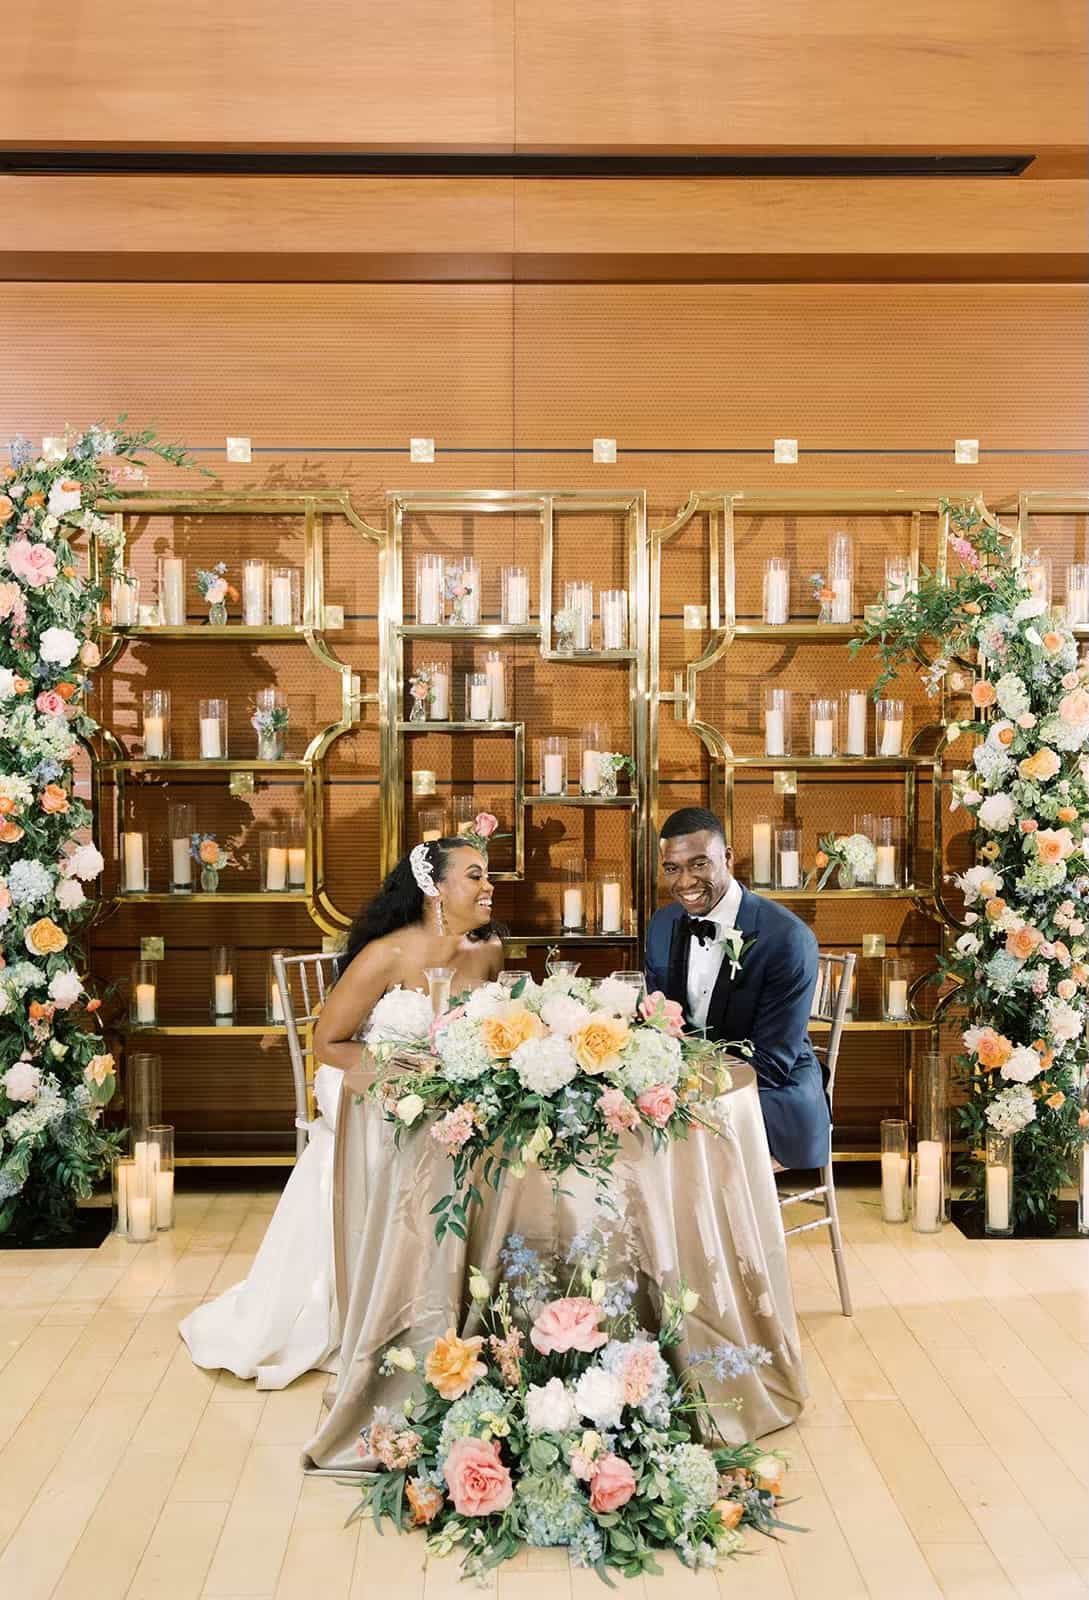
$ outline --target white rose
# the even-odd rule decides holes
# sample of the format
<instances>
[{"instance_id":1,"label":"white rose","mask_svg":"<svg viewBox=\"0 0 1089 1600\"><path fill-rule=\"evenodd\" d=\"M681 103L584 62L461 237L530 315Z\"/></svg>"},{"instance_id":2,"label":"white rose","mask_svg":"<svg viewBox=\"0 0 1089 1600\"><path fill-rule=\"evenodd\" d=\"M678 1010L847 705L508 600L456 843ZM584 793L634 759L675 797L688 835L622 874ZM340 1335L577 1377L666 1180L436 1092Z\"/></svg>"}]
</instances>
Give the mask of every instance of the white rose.
<instances>
[{"instance_id":1,"label":"white rose","mask_svg":"<svg viewBox=\"0 0 1089 1600\"><path fill-rule=\"evenodd\" d=\"M11 998L6 988L0 985L0 1016L6 1014L11 1005Z\"/></svg>"},{"instance_id":2,"label":"white rose","mask_svg":"<svg viewBox=\"0 0 1089 1600\"><path fill-rule=\"evenodd\" d=\"M681 1309L687 1315L693 1313L699 1305L700 1297L698 1293L690 1289L686 1289L681 1296Z\"/></svg>"},{"instance_id":3,"label":"white rose","mask_svg":"<svg viewBox=\"0 0 1089 1600\"><path fill-rule=\"evenodd\" d=\"M593 1304L598 1305L602 1304L604 1300L607 1288L606 1282L601 1279L595 1278L591 1280L589 1296Z\"/></svg>"},{"instance_id":4,"label":"white rose","mask_svg":"<svg viewBox=\"0 0 1089 1600\"><path fill-rule=\"evenodd\" d=\"M71 969L64 969L54 974L49 983L48 992L51 999L58 1008L67 1009L77 1001L83 989L83 985L76 972Z\"/></svg>"},{"instance_id":5,"label":"white rose","mask_svg":"<svg viewBox=\"0 0 1089 1600\"><path fill-rule=\"evenodd\" d=\"M1042 1069L1042 1061L1036 1051L1027 1046L1016 1047L1001 1068L1001 1077L1010 1082L1027 1083L1037 1077Z\"/></svg>"},{"instance_id":6,"label":"white rose","mask_svg":"<svg viewBox=\"0 0 1089 1600\"><path fill-rule=\"evenodd\" d=\"M1082 1032L1082 1018L1072 1006L1060 999L1054 999L1048 1002L1048 1009L1050 1032L1057 1043L1064 1045L1079 1037Z\"/></svg>"},{"instance_id":7,"label":"white rose","mask_svg":"<svg viewBox=\"0 0 1089 1600\"><path fill-rule=\"evenodd\" d=\"M14 696L14 681L15 675L11 668L0 667L0 701L6 700Z\"/></svg>"},{"instance_id":8,"label":"white rose","mask_svg":"<svg viewBox=\"0 0 1089 1600\"><path fill-rule=\"evenodd\" d=\"M469 1290L471 1298L476 1301L486 1301L490 1299L491 1289L489 1281L485 1275L477 1269L472 1269L469 1281Z\"/></svg>"},{"instance_id":9,"label":"white rose","mask_svg":"<svg viewBox=\"0 0 1089 1600\"><path fill-rule=\"evenodd\" d=\"M574 1398L579 1414L600 1429L611 1429L619 1426L623 1404L623 1392L618 1378L599 1367L590 1367L580 1377L574 1391Z\"/></svg>"},{"instance_id":10,"label":"white rose","mask_svg":"<svg viewBox=\"0 0 1089 1600\"><path fill-rule=\"evenodd\" d=\"M961 955L972 956L978 953L981 948L981 940L975 935L971 933L965 933L956 940L956 949Z\"/></svg>"},{"instance_id":11,"label":"white rose","mask_svg":"<svg viewBox=\"0 0 1089 1600\"><path fill-rule=\"evenodd\" d=\"M633 1017L640 1001L640 989L636 986L615 978L605 978L597 985L594 994L594 1000L599 1008L622 1017Z\"/></svg>"},{"instance_id":12,"label":"white rose","mask_svg":"<svg viewBox=\"0 0 1089 1600\"><path fill-rule=\"evenodd\" d=\"M78 484L73 490L64 486L66 480L56 479L51 485L47 507L48 513L54 517L59 517L80 508L81 500L81 489Z\"/></svg>"},{"instance_id":13,"label":"white rose","mask_svg":"<svg viewBox=\"0 0 1089 1600\"><path fill-rule=\"evenodd\" d=\"M385 1353L385 1360L391 1367L406 1372L414 1372L417 1367L417 1358L411 1349L407 1347L389 1347Z\"/></svg>"},{"instance_id":14,"label":"white rose","mask_svg":"<svg viewBox=\"0 0 1089 1600\"><path fill-rule=\"evenodd\" d=\"M540 1015L552 1034L561 1038L568 1038L588 1020L591 1014L588 1008L574 997L561 995L547 1000L541 1009Z\"/></svg>"},{"instance_id":15,"label":"white rose","mask_svg":"<svg viewBox=\"0 0 1089 1600\"><path fill-rule=\"evenodd\" d=\"M56 889L56 899L59 907L66 911L76 910L84 902L86 897L78 879L72 877L61 880Z\"/></svg>"},{"instance_id":16,"label":"white rose","mask_svg":"<svg viewBox=\"0 0 1089 1600\"><path fill-rule=\"evenodd\" d=\"M39 653L43 661L67 667L79 652L79 640L70 630L62 627L50 627L42 633L39 645Z\"/></svg>"},{"instance_id":17,"label":"white rose","mask_svg":"<svg viewBox=\"0 0 1089 1600\"><path fill-rule=\"evenodd\" d=\"M79 846L69 859L69 871L71 875L84 881L97 877L104 870L104 859L94 844L86 843Z\"/></svg>"},{"instance_id":18,"label":"white rose","mask_svg":"<svg viewBox=\"0 0 1089 1600\"><path fill-rule=\"evenodd\" d=\"M982 801L977 813L978 820L981 826L996 832L1006 832L1014 821L1015 807L1012 796L1001 793L990 795Z\"/></svg>"},{"instance_id":19,"label":"white rose","mask_svg":"<svg viewBox=\"0 0 1089 1600\"><path fill-rule=\"evenodd\" d=\"M1034 596L1018 603L1012 613L1013 620L1021 621L1042 615L1047 609L1045 598Z\"/></svg>"},{"instance_id":20,"label":"white rose","mask_svg":"<svg viewBox=\"0 0 1089 1600\"><path fill-rule=\"evenodd\" d=\"M424 1102L421 1096L413 1093L403 1097L397 1101L395 1109L397 1118L406 1126L411 1126L424 1110Z\"/></svg>"},{"instance_id":21,"label":"white rose","mask_svg":"<svg viewBox=\"0 0 1089 1600\"><path fill-rule=\"evenodd\" d=\"M530 1385L525 1396L525 1411L529 1432L563 1434L576 1426L577 1414L571 1396L559 1377L553 1377L543 1386Z\"/></svg>"},{"instance_id":22,"label":"white rose","mask_svg":"<svg viewBox=\"0 0 1089 1600\"><path fill-rule=\"evenodd\" d=\"M510 993L497 983L487 983L471 993L465 1008L465 1016L474 1021L480 1021L503 1013L503 1008L510 1004Z\"/></svg>"},{"instance_id":23,"label":"white rose","mask_svg":"<svg viewBox=\"0 0 1089 1600\"><path fill-rule=\"evenodd\" d=\"M5 1095L12 1102L31 1102L37 1099L40 1090L41 1076L39 1069L30 1062L21 1060L15 1062L7 1071L1 1080Z\"/></svg>"},{"instance_id":24,"label":"white rose","mask_svg":"<svg viewBox=\"0 0 1089 1600\"><path fill-rule=\"evenodd\" d=\"M48 436L42 440L42 452L40 461L46 465L62 462L67 454L67 442L62 436Z\"/></svg>"}]
</instances>

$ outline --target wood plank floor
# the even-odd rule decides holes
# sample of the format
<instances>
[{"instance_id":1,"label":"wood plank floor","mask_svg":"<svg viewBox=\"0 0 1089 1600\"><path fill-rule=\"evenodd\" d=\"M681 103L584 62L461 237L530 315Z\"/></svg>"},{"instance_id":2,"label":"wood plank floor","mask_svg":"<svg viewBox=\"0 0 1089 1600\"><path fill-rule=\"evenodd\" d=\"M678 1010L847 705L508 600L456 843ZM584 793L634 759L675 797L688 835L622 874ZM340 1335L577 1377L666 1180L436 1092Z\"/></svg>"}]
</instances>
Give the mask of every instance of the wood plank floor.
<instances>
[{"instance_id":1,"label":"wood plank floor","mask_svg":"<svg viewBox=\"0 0 1089 1600\"><path fill-rule=\"evenodd\" d=\"M110 1239L98 1251L0 1252L0 1597L7 1600L445 1600L459 1590L454 1563L424 1560L422 1538L377 1537L371 1525L342 1529L352 1491L299 1473L299 1449L315 1428L325 1378L312 1374L282 1393L257 1394L251 1385L193 1369L175 1331L182 1314L243 1275L277 1197L270 1192L180 1195L178 1229L149 1246L135 1247ZM778 1544L752 1540L756 1553L715 1575L692 1576L672 1563L665 1578L619 1585L627 1596L749 1600L922 1600L943 1595L953 1600L1064 1600L1089 1593L1087 1473L1087 1250L1081 1242L968 1241L953 1229L931 1238L881 1224L872 1191L854 1187L842 1195L856 1316L840 1317L827 1244L812 1233L791 1241L791 1259L813 1398L799 1425L773 1438L792 1455L793 1515L810 1530ZM526 1552L484 1589L498 1600L582 1600L605 1593L592 1573L569 1573L562 1552Z\"/></svg>"}]
</instances>

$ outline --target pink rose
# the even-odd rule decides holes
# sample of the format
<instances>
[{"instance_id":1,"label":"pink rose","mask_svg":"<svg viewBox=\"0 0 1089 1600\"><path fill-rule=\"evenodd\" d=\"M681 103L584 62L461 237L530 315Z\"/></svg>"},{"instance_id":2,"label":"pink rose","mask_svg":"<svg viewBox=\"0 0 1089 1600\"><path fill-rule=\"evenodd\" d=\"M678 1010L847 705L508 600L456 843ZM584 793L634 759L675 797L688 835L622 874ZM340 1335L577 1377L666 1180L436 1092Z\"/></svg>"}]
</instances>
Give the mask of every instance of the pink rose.
<instances>
[{"instance_id":1,"label":"pink rose","mask_svg":"<svg viewBox=\"0 0 1089 1600\"><path fill-rule=\"evenodd\" d=\"M42 691L36 698L35 703L36 707L41 714L58 716L64 714L66 709L66 703L61 696L54 691Z\"/></svg>"},{"instance_id":2,"label":"pink rose","mask_svg":"<svg viewBox=\"0 0 1089 1600\"><path fill-rule=\"evenodd\" d=\"M101 660L101 653L97 644L92 641L85 641L81 647L79 657L81 664L88 669L98 666Z\"/></svg>"},{"instance_id":3,"label":"pink rose","mask_svg":"<svg viewBox=\"0 0 1089 1600\"><path fill-rule=\"evenodd\" d=\"M604 1312L587 1297L567 1297L550 1302L539 1314L530 1333L530 1341L540 1354L565 1353L572 1350L588 1353L607 1343L608 1334L597 1326Z\"/></svg>"},{"instance_id":4,"label":"pink rose","mask_svg":"<svg viewBox=\"0 0 1089 1600\"><path fill-rule=\"evenodd\" d=\"M1072 979L1068 978L1061 979L1057 986L1057 991L1060 998L1067 1001L1073 999L1077 991L1077 985Z\"/></svg>"},{"instance_id":5,"label":"pink rose","mask_svg":"<svg viewBox=\"0 0 1089 1600\"><path fill-rule=\"evenodd\" d=\"M677 1102L677 1095L670 1086L663 1084L655 1084L638 1096L636 1104L645 1117L659 1127L663 1127L671 1118L676 1108Z\"/></svg>"},{"instance_id":6,"label":"pink rose","mask_svg":"<svg viewBox=\"0 0 1089 1600\"><path fill-rule=\"evenodd\" d=\"M609 1131L618 1135L637 1126L639 1120L638 1111L622 1090L614 1087L604 1090L598 1099L597 1104L602 1113Z\"/></svg>"},{"instance_id":7,"label":"pink rose","mask_svg":"<svg viewBox=\"0 0 1089 1600\"><path fill-rule=\"evenodd\" d=\"M477 1517L489 1515L509 1508L513 1497L513 1487L510 1472L500 1459L498 1442L469 1438L456 1439L447 1455L444 1471L447 1485L458 1515Z\"/></svg>"},{"instance_id":8,"label":"pink rose","mask_svg":"<svg viewBox=\"0 0 1089 1600\"><path fill-rule=\"evenodd\" d=\"M1075 671L1069 671L1062 676L1061 683L1063 688L1069 690L1076 688L1079 682L1079 674Z\"/></svg>"},{"instance_id":9,"label":"pink rose","mask_svg":"<svg viewBox=\"0 0 1089 1600\"><path fill-rule=\"evenodd\" d=\"M634 1494L636 1485L633 1471L628 1462L611 1453L601 1457L595 1464L591 1480L590 1508L596 1513L607 1514L617 1510L628 1502Z\"/></svg>"},{"instance_id":10,"label":"pink rose","mask_svg":"<svg viewBox=\"0 0 1089 1600\"><path fill-rule=\"evenodd\" d=\"M227 595L228 584L224 578L216 578L208 585L205 591L204 598L210 604L218 604L224 601Z\"/></svg>"},{"instance_id":11,"label":"pink rose","mask_svg":"<svg viewBox=\"0 0 1089 1600\"><path fill-rule=\"evenodd\" d=\"M487 839L498 829L498 820L493 814L482 812L476 815L473 822L473 830L479 837Z\"/></svg>"},{"instance_id":12,"label":"pink rose","mask_svg":"<svg viewBox=\"0 0 1089 1600\"><path fill-rule=\"evenodd\" d=\"M11 543L7 553L7 562L10 570L32 588L42 588L54 579L57 571L56 557L49 547L22 539Z\"/></svg>"},{"instance_id":13,"label":"pink rose","mask_svg":"<svg viewBox=\"0 0 1089 1600\"><path fill-rule=\"evenodd\" d=\"M639 1008L640 1014L646 1022L671 1036L676 1037L683 1033L684 1021L683 1009L679 1002L667 998L661 991L656 991L645 998Z\"/></svg>"},{"instance_id":14,"label":"pink rose","mask_svg":"<svg viewBox=\"0 0 1089 1600\"><path fill-rule=\"evenodd\" d=\"M1089 695L1084 688L1078 688L1064 695L1059 704L1059 716L1068 726L1085 727L1089 722Z\"/></svg>"}]
</instances>

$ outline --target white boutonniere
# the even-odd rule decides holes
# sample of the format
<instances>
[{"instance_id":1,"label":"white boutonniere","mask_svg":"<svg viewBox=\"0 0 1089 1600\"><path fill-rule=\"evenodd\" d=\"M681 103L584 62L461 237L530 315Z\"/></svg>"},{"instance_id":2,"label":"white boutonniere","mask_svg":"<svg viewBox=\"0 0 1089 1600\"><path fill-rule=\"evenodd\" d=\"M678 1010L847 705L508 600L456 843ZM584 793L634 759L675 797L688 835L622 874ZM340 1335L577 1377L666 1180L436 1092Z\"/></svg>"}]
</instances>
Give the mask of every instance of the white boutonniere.
<instances>
[{"instance_id":1,"label":"white boutonniere","mask_svg":"<svg viewBox=\"0 0 1089 1600\"><path fill-rule=\"evenodd\" d=\"M717 942L723 949L725 958L729 961L731 978L735 979L741 970L744 959L755 942L755 936L746 939L740 929L734 927L726 930Z\"/></svg>"}]
</instances>

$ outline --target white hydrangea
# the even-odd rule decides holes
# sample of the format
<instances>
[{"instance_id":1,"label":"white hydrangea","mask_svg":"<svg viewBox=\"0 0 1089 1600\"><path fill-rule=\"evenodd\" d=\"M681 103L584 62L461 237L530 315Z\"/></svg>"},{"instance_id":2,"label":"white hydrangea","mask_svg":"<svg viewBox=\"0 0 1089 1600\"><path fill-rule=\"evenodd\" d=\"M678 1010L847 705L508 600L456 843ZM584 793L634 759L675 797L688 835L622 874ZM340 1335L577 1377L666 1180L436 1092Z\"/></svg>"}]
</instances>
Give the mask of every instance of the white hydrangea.
<instances>
[{"instance_id":1,"label":"white hydrangea","mask_svg":"<svg viewBox=\"0 0 1089 1600\"><path fill-rule=\"evenodd\" d=\"M680 1075L682 1060L681 1042L655 1029L647 1027L634 1029L631 1039L622 1052L621 1065L613 1075L633 1098L656 1084L675 1085Z\"/></svg>"},{"instance_id":2,"label":"white hydrangea","mask_svg":"<svg viewBox=\"0 0 1089 1600\"><path fill-rule=\"evenodd\" d=\"M559 1377L553 1377L543 1386L529 1385L525 1398L525 1413L528 1428L531 1433L546 1433L562 1434L576 1427L578 1413L571 1395Z\"/></svg>"},{"instance_id":3,"label":"white hydrangea","mask_svg":"<svg viewBox=\"0 0 1089 1600\"><path fill-rule=\"evenodd\" d=\"M41 1070L31 1062L26 1060L18 1060L8 1069L0 1080L5 1095L10 1101L32 1103L38 1098L41 1085Z\"/></svg>"},{"instance_id":4,"label":"white hydrangea","mask_svg":"<svg viewBox=\"0 0 1089 1600\"><path fill-rule=\"evenodd\" d=\"M1058 998L1051 998L1046 1003L1049 1031L1055 1042L1062 1047L1081 1036L1083 1029L1083 1019L1081 1014L1067 1002Z\"/></svg>"},{"instance_id":5,"label":"white hydrangea","mask_svg":"<svg viewBox=\"0 0 1089 1600\"><path fill-rule=\"evenodd\" d=\"M39 640L39 654L43 661L66 667L74 660L79 651L80 643L76 635L66 628L60 627L51 627L44 630Z\"/></svg>"},{"instance_id":6,"label":"white hydrangea","mask_svg":"<svg viewBox=\"0 0 1089 1600\"><path fill-rule=\"evenodd\" d=\"M1012 616L1015 623L1040 616L1047 610L1047 602L1043 597L1033 596L1018 603L1013 609Z\"/></svg>"},{"instance_id":7,"label":"white hydrangea","mask_svg":"<svg viewBox=\"0 0 1089 1600\"><path fill-rule=\"evenodd\" d=\"M98 849L92 843L83 843L68 857L68 873L84 882L99 876L104 868L104 859Z\"/></svg>"},{"instance_id":8,"label":"white hydrangea","mask_svg":"<svg viewBox=\"0 0 1089 1600\"><path fill-rule=\"evenodd\" d=\"M619 1378L595 1365L588 1368L580 1377L574 1391L574 1401L580 1415L603 1431L619 1427L623 1405L623 1391Z\"/></svg>"},{"instance_id":9,"label":"white hydrangea","mask_svg":"<svg viewBox=\"0 0 1089 1600\"><path fill-rule=\"evenodd\" d=\"M83 990L83 985L77 973L72 968L57 971L51 979L48 986L49 997L58 1008L63 1010L71 1007L78 999Z\"/></svg>"},{"instance_id":10,"label":"white hydrangea","mask_svg":"<svg viewBox=\"0 0 1089 1600\"><path fill-rule=\"evenodd\" d=\"M382 996L375 1005L369 1018L365 1041L368 1045L386 1042L408 1041L423 1042L429 1038L433 1015L430 998L419 990L407 990L398 986Z\"/></svg>"},{"instance_id":11,"label":"white hydrangea","mask_svg":"<svg viewBox=\"0 0 1089 1600\"><path fill-rule=\"evenodd\" d=\"M620 1017L629 1018L635 1015L641 996L641 989L635 985L614 977L601 980L596 986L593 996L594 1002L598 1008Z\"/></svg>"},{"instance_id":12,"label":"white hydrangea","mask_svg":"<svg viewBox=\"0 0 1089 1600\"><path fill-rule=\"evenodd\" d=\"M987 796L982 802L978 809L977 815L980 826L994 832L1005 832L1012 826L1016 810L1013 797L1005 793L998 793Z\"/></svg>"},{"instance_id":13,"label":"white hydrangea","mask_svg":"<svg viewBox=\"0 0 1089 1600\"><path fill-rule=\"evenodd\" d=\"M1006 718L1015 719L1030 709L1030 696L1022 679L1015 673L1005 673L994 684L998 704Z\"/></svg>"},{"instance_id":14,"label":"white hydrangea","mask_svg":"<svg viewBox=\"0 0 1089 1600\"><path fill-rule=\"evenodd\" d=\"M16 675L12 669L5 667L0 667L0 702L11 698L15 694L14 681Z\"/></svg>"},{"instance_id":15,"label":"white hydrangea","mask_svg":"<svg viewBox=\"0 0 1089 1600\"><path fill-rule=\"evenodd\" d=\"M474 1082L492 1067L492 1059L480 1036L480 1024L464 1016L457 1018L436 1035L436 1050L443 1063L444 1075L450 1082Z\"/></svg>"},{"instance_id":16,"label":"white hydrangea","mask_svg":"<svg viewBox=\"0 0 1089 1600\"><path fill-rule=\"evenodd\" d=\"M63 879L57 886L56 891L57 904L62 910L70 912L75 910L85 902L86 897L81 884L76 877Z\"/></svg>"},{"instance_id":17,"label":"white hydrangea","mask_svg":"<svg viewBox=\"0 0 1089 1600\"><path fill-rule=\"evenodd\" d=\"M26 907L44 906L53 893L53 876L49 869L36 859L27 857L15 861L9 870L7 884L13 903Z\"/></svg>"},{"instance_id":18,"label":"white hydrangea","mask_svg":"<svg viewBox=\"0 0 1089 1600\"><path fill-rule=\"evenodd\" d=\"M501 1015L510 998L509 992L501 985L491 981L473 991L465 1007L465 1015L476 1022L490 1017Z\"/></svg>"},{"instance_id":19,"label":"white hydrangea","mask_svg":"<svg viewBox=\"0 0 1089 1600\"><path fill-rule=\"evenodd\" d=\"M964 896L966 904L973 904L980 899L987 900L999 895L1003 886L1003 876L986 865L976 865L956 877L956 881Z\"/></svg>"},{"instance_id":20,"label":"white hydrangea","mask_svg":"<svg viewBox=\"0 0 1089 1600\"><path fill-rule=\"evenodd\" d=\"M1042 742L1067 752L1079 750L1089 737L1089 726L1082 726L1068 723L1058 716L1054 715L1045 718L1038 728L1038 737Z\"/></svg>"},{"instance_id":21,"label":"white hydrangea","mask_svg":"<svg viewBox=\"0 0 1089 1600\"><path fill-rule=\"evenodd\" d=\"M871 877L876 868L876 846L866 835L859 833L837 838L837 845L841 850L848 867L860 882Z\"/></svg>"},{"instance_id":22,"label":"white hydrangea","mask_svg":"<svg viewBox=\"0 0 1089 1600\"><path fill-rule=\"evenodd\" d=\"M553 1035L562 1038L568 1038L590 1018L591 1012L582 1002L569 995L557 995L545 1001L541 1008L540 1016Z\"/></svg>"},{"instance_id":23,"label":"white hydrangea","mask_svg":"<svg viewBox=\"0 0 1089 1600\"><path fill-rule=\"evenodd\" d=\"M539 1006L544 1004L547 1000L556 996L565 995L573 996L585 1003L589 1001L593 986L589 979L563 974L549 974L539 986L535 986Z\"/></svg>"},{"instance_id":24,"label":"white hydrangea","mask_svg":"<svg viewBox=\"0 0 1089 1600\"><path fill-rule=\"evenodd\" d=\"M20 807L27 807L33 800L33 789L29 781L19 774L0 774L0 797L10 801Z\"/></svg>"},{"instance_id":25,"label":"white hydrangea","mask_svg":"<svg viewBox=\"0 0 1089 1600\"><path fill-rule=\"evenodd\" d=\"M523 1086L539 1096L552 1096L572 1080L577 1075L578 1065L567 1040L555 1037L528 1040L516 1048L511 1057L511 1065Z\"/></svg>"},{"instance_id":26,"label":"white hydrangea","mask_svg":"<svg viewBox=\"0 0 1089 1600\"><path fill-rule=\"evenodd\" d=\"M1038 1076L1042 1069L1042 1062L1038 1053L1029 1046L1017 1046L1001 1069L1001 1076L1007 1081L1025 1085Z\"/></svg>"},{"instance_id":27,"label":"white hydrangea","mask_svg":"<svg viewBox=\"0 0 1089 1600\"><path fill-rule=\"evenodd\" d=\"M987 1121L998 1133L1008 1137L1015 1135L1036 1118L1036 1105L1031 1090L1023 1084L1017 1084L999 1092L987 1108L985 1114Z\"/></svg>"}]
</instances>

